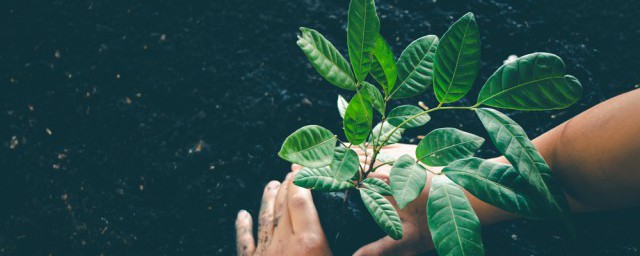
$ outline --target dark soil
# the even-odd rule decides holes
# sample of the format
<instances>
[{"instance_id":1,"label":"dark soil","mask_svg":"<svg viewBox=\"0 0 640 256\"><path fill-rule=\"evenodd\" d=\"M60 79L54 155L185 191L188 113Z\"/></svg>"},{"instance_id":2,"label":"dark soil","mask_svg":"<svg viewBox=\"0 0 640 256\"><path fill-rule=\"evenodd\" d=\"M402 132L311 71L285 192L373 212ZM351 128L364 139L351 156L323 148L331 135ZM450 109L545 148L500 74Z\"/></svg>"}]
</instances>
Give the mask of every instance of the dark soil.
<instances>
[{"instance_id":1,"label":"dark soil","mask_svg":"<svg viewBox=\"0 0 640 256\"><path fill-rule=\"evenodd\" d=\"M341 123L334 104L337 93L348 94L322 81L295 44L298 26L309 26L322 32L346 55L346 1L297 0L239 1L228 0L196 1L37 1L11 0L0 3L2 38L0 48L0 255L234 255L234 220L237 210L246 209L256 216L263 187L271 179L282 179L290 167L275 155L285 137L303 124L318 124L339 132ZM378 2L383 34L390 42L397 56L413 40L426 34L442 35L452 22L467 11L474 11L481 30L483 63L478 82L468 98L472 100L484 80L511 54L521 55L537 51L555 52L565 60L569 72L581 80L585 92L583 98L569 109L555 112L515 113L511 115L534 137L607 98L639 87L640 43L639 1L553 0L499 1L385 1ZM484 228L483 235L488 255L640 255L640 208L576 216L578 236L574 243L562 232L562 226L552 221L515 221ZM324 195L315 195L326 231L337 255L345 255L381 234L366 215ZM408 133L408 139L437 127L454 126L486 137L477 120L466 113L444 112L434 115L430 126ZM479 153L483 158L497 154L489 145ZM434 96L430 93L419 99L433 106ZM417 98L400 103L416 103Z\"/></svg>"}]
</instances>

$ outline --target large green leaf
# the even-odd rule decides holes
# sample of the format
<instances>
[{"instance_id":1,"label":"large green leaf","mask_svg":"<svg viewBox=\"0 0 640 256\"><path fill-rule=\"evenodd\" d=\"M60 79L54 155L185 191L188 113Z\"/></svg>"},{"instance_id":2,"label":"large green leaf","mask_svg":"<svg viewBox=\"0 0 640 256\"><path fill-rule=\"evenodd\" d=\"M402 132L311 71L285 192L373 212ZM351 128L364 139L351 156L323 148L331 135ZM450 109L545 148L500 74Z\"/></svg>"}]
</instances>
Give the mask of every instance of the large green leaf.
<instances>
[{"instance_id":1,"label":"large green leaf","mask_svg":"<svg viewBox=\"0 0 640 256\"><path fill-rule=\"evenodd\" d=\"M427 217L429 229L431 233L433 241L439 255L448 256L469 255L467 256L484 255L484 249L482 244L480 223L478 219L463 191L458 186L443 175L437 175L433 179L431 184L427 206Z\"/></svg>"},{"instance_id":2,"label":"large green leaf","mask_svg":"<svg viewBox=\"0 0 640 256\"><path fill-rule=\"evenodd\" d=\"M536 192L524 177L510 165L473 157L456 161L443 169L442 172L453 181L463 187L469 192L481 200L506 211L530 218L539 218L541 214L549 211L543 208L551 206L539 200Z\"/></svg>"},{"instance_id":3,"label":"large green leaf","mask_svg":"<svg viewBox=\"0 0 640 256\"><path fill-rule=\"evenodd\" d=\"M569 222L569 207L565 197L561 189L554 182L551 170L533 144L528 138L524 130L514 121L505 115L496 110L484 108L478 108L476 112L490 136L494 144L499 150L537 192L548 204L552 206L553 211L549 215L562 217Z\"/></svg>"},{"instance_id":4,"label":"large green leaf","mask_svg":"<svg viewBox=\"0 0 640 256\"><path fill-rule=\"evenodd\" d=\"M391 196L392 194L391 188L388 184L381 180L376 178L366 178L363 182L363 183L366 187L367 188L376 192L384 196Z\"/></svg>"},{"instance_id":5,"label":"large green leaf","mask_svg":"<svg viewBox=\"0 0 640 256\"><path fill-rule=\"evenodd\" d=\"M345 114L348 104L348 102L340 95L338 95L337 103L337 107L341 118L344 118Z\"/></svg>"},{"instance_id":6,"label":"large green leaf","mask_svg":"<svg viewBox=\"0 0 640 256\"><path fill-rule=\"evenodd\" d=\"M347 39L349 58L358 81L364 81L371 68L371 63L373 58L373 54L376 44L377 38L379 34L380 24L377 14L374 0L351 0L349 7L348 14Z\"/></svg>"},{"instance_id":7,"label":"large green leaf","mask_svg":"<svg viewBox=\"0 0 640 256\"><path fill-rule=\"evenodd\" d=\"M448 103L456 101L465 96L473 84L477 76L480 65L480 38L478 28L473 13L467 13L451 26L441 39L437 49L434 64L435 68L434 75L434 89L437 100L442 103Z\"/></svg>"},{"instance_id":8,"label":"large green leaf","mask_svg":"<svg viewBox=\"0 0 640 256\"><path fill-rule=\"evenodd\" d=\"M359 189L362 200L375 221L385 232L388 235L393 239L398 240L402 238L403 231L401 222L399 217L392 204L382 195L372 190L364 188Z\"/></svg>"},{"instance_id":9,"label":"large green leaf","mask_svg":"<svg viewBox=\"0 0 640 256\"><path fill-rule=\"evenodd\" d=\"M427 173L425 168L417 163L410 155L404 155L396 160L390 171L390 184L393 195L400 209L402 209L409 203L419 196L425 185L427 177Z\"/></svg>"},{"instance_id":10,"label":"large green leaf","mask_svg":"<svg viewBox=\"0 0 640 256\"><path fill-rule=\"evenodd\" d=\"M302 35L298 37L297 45L301 48L313 66L321 76L331 83L341 88L349 90L356 90L356 84L349 64L336 48L323 36L318 32L312 29L301 27Z\"/></svg>"},{"instance_id":11,"label":"large green leaf","mask_svg":"<svg viewBox=\"0 0 640 256\"><path fill-rule=\"evenodd\" d=\"M372 141L375 146L380 146L387 137L389 138L384 145L388 145L398 143L402 138L402 134L405 130L402 128L394 129L397 128L386 121L383 123L379 123L372 129L370 141Z\"/></svg>"},{"instance_id":12,"label":"large green leaf","mask_svg":"<svg viewBox=\"0 0 640 256\"><path fill-rule=\"evenodd\" d=\"M416 149L416 156L418 160L430 166L444 166L456 160L473 156L479 147L484 143L484 139L476 135L453 128L440 128L432 131L421 140Z\"/></svg>"},{"instance_id":13,"label":"large green leaf","mask_svg":"<svg viewBox=\"0 0 640 256\"><path fill-rule=\"evenodd\" d=\"M333 161L330 165L332 175L335 179L340 181L349 180L358 172L360 162L357 153L351 149L343 147L337 147L334 154Z\"/></svg>"},{"instance_id":14,"label":"large green leaf","mask_svg":"<svg viewBox=\"0 0 640 256\"><path fill-rule=\"evenodd\" d=\"M579 81L574 77L566 74L565 65L560 57L549 53L535 53L519 57L516 61L502 65L486 82L479 94L477 105L486 105L500 108L522 110L544 110L565 108L576 102L582 94L582 87Z\"/></svg>"},{"instance_id":15,"label":"large green leaf","mask_svg":"<svg viewBox=\"0 0 640 256\"><path fill-rule=\"evenodd\" d=\"M383 97L380 92L380 90L373 85L365 81L363 82L362 83L362 89L360 90L365 90L368 92L370 100L372 105L381 115L385 115L385 103Z\"/></svg>"},{"instance_id":16,"label":"large green leaf","mask_svg":"<svg viewBox=\"0 0 640 256\"><path fill-rule=\"evenodd\" d=\"M438 44L438 37L434 35L429 35L420 38L412 42L402 53L397 63L397 69L398 77L396 85L391 91L390 98L395 99L413 97L419 95L427 90L433 83L433 72L434 66L433 62Z\"/></svg>"},{"instance_id":17,"label":"large green leaf","mask_svg":"<svg viewBox=\"0 0 640 256\"><path fill-rule=\"evenodd\" d=\"M375 48L373 52L373 60L370 72L372 76L382 87L386 95L392 90L395 84L397 76L397 70L395 57L389 45L385 39L380 35L378 35Z\"/></svg>"},{"instance_id":18,"label":"large green leaf","mask_svg":"<svg viewBox=\"0 0 640 256\"><path fill-rule=\"evenodd\" d=\"M354 187L353 183L346 181L339 181L332 177L331 171L329 167L323 167L319 168L312 169L308 168L304 168L298 172L294 178L293 183L301 187L308 188L321 191L339 191Z\"/></svg>"},{"instance_id":19,"label":"large green leaf","mask_svg":"<svg viewBox=\"0 0 640 256\"><path fill-rule=\"evenodd\" d=\"M312 168L321 167L329 165L333 159L334 150L337 139L335 135L330 131L320 126L314 125L308 125L297 130L286 138L278 154L282 158L290 162L302 165L302 166Z\"/></svg>"},{"instance_id":20,"label":"large green leaf","mask_svg":"<svg viewBox=\"0 0 640 256\"><path fill-rule=\"evenodd\" d=\"M346 110L343 122L345 134L349 142L356 145L365 142L372 128L373 116L370 98L367 90L360 90L351 100Z\"/></svg>"},{"instance_id":21,"label":"large green leaf","mask_svg":"<svg viewBox=\"0 0 640 256\"><path fill-rule=\"evenodd\" d=\"M387 121L391 124L397 127L405 128L405 129L418 127L426 124L430 120L430 116L427 114L422 114L412 119L410 119L414 116L424 112L421 108L411 105L403 105L395 108L389 113ZM406 121L408 121L404 124L401 124Z\"/></svg>"}]
</instances>

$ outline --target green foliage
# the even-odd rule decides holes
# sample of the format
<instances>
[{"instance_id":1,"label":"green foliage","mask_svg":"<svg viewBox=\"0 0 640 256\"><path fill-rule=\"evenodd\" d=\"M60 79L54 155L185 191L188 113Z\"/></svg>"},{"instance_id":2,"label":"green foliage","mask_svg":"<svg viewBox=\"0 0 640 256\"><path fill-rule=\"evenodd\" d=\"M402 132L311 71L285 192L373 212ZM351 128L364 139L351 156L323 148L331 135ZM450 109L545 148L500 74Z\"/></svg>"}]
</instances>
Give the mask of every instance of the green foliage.
<instances>
[{"instance_id":1,"label":"green foliage","mask_svg":"<svg viewBox=\"0 0 640 256\"><path fill-rule=\"evenodd\" d=\"M388 184L381 180L376 178L367 178L363 180L363 183L367 189L369 189L384 196L392 196L392 193L391 188Z\"/></svg>"},{"instance_id":2,"label":"green foliage","mask_svg":"<svg viewBox=\"0 0 640 256\"><path fill-rule=\"evenodd\" d=\"M373 129L371 133L371 137L369 141L370 141L372 145L376 146L380 146L385 138L389 138L384 145L388 145L398 143L402 138L402 134L405 130L403 128L395 129L397 128L386 121L377 124Z\"/></svg>"},{"instance_id":3,"label":"green foliage","mask_svg":"<svg viewBox=\"0 0 640 256\"><path fill-rule=\"evenodd\" d=\"M408 129L409 128L413 128L425 125L431 119L429 115L425 113L422 109L416 106L410 105L403 105L393 109L389 114L387 121L391 124L397 127ZM419 114L420 116L415 117Z\"/></svg>"},{"instance_id":4,"label":"green foliage","mask_svg":"<svg viewBox=\"0 0 640 256\"><path fill-rule=\"evenodd\" d=\"M336 147L334 155L333 160L330 165L331 172L334 179L341 181L350 180L358 171L360 162L357 153L351 149L343 147Z\"/></svg>"},{"instance_id":5,"label":"green foliage","mask_svg":"<svg viewBox=\"0 0 640 256\"><path fill-rule=\"evenodd\" d=\"M432 85L434 60L439 41L437 36L429 35L420 38L411 43L402 53L397 64L397 69L398 85L391 90L390 98L397 99L417 96L426 91Z\"/></svg>"},{"instance_id":6,"label":"green foliage","mask_svg":"<svg viewBox=\"0 0 640 256\"><path fill-rule=\"evenodd\" d=\"M371 128L373 120L372 105L368 91L363 89L358 92L351 100L346 110L344 119L343 121L345 134L349 142L356 145L365 142L372 128Z\"/></svg>"},{"instance_id":7,"label":"green foliage","mask_svg":"<svg viewBox=\"0 0 640 256\"><path fill-rule=\"evenodd\" d=\"M421 140L416 149L416 156L418 160L430 166L444 166L456 160L471 157L484 142L484 139L478 136L453 128L440 128L434 130L425 136L425 138Z\"/></svg>"},{"instance_id":8,"label":"green foliage","mask_svg":"<svg viewBox=\"0 0 640 256\"><path fill-rule=\"evenodd\" d=\"M331 171L329 167L321 167L312 169L308 168L304 168L298 172L294 178L293 183L298 186L317 190L322 191L339 191L354 187L352 183L348 181L339 181L332 177Z\"/></svg>"},{"instance_id":9,"label":"green foliage","mask_svg":"<svg viewBox=\"0 0 640 256\"><path fill-rule=\"evenodd\" d=\"M390 171L390 183L393 195L400 209L402 209L409 203L419 196L425 185L427 177L426 169L422 166L416 163L416 162L410 155L404 155L396 160Z\"/></svg>"},{"instance_id":10,"label":"green foliage","mask_svg":"<svg viewBox=\"0 0 640 256\"><path fill-rule=\"evenodd\" d=\"M377 38L376 45L373 54L373 60L370 72L372 76L381 86L385 93L385 97L392 90L395 84L397 77L397 70L395 57L388 43L380 34Z\"/></svg>"},{"instance_id":11,"label":"green foliage","mask_svg":"<svg viewBox=\"0 0 640 256\"><path fill-rule=\"evenodd\" d=\"M372 190L365 188L361 188L359 191L365 206L368 210L375 221L385 232L388 235L394 240L398 240L402 238L402 225L399 216L391 203L380 194Z\"/></svg>"},{"instance_id":12,"label":"green foliage","mask_svg":"<svg viewBox=\"0 0 640 256\"><path fill-rule=\"evenodd\" d=\"M349 56L356 77L358 81L363 81L369 72L373 61L373 53L375 49L378 36L379 36L380 24L377 14L374 0L352 0L349 4L347 34L347 40Z\"/></svg>"},{"instance_id":13,"label":"green foliage","mask_svg":"<svg viewBox=\"0 0 640 256\"><path fill-rule=\"evenodd\" d=\"M326 166L330 164L333 159L336 141L336 136L330 131L320 126L314 125L308 125L299 129L285 139L281 149L278 154L280 157L290 162L299 164L306 167L313 168Z\"/></svg>"},{"instance_id":14,"label":"green foliage","mask_svg":"<svg viewBox=\"0 0 640 256\"><path fill-rule=\"evenodd\" d=\"M371 101L371 104L378 112L379 113L384 116L385 112L385 103L383 98L379 90L373 85L367 82L362 82L362 90L366 91L368 94Z\"/></svg>"}]
</instances>

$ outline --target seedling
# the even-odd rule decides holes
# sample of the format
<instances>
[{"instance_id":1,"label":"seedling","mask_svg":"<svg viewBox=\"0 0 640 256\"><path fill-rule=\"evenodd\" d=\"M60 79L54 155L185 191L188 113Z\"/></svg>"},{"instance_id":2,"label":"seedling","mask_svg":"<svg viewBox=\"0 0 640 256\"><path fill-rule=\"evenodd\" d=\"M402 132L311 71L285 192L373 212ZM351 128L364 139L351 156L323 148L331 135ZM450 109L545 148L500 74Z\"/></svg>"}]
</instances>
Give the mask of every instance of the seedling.
<instances>
[{"instance_id":1,"label":"seedling","mask_svg":"<svg viewBox=\"0 0 640 256\"><path fill-rule=\"evenodd\" d=\"M338 95L338 109L343 118L344 134L347 141L340 141L334 133L317 125L304 126L287 137L279 154L281 158L305 167L295 176L294 183L299 186L322 191L358 190L363 201L376 223L393 239L402 239L403 231L400 219L394 207L386 197L393 196L400 210L417 198L425 186L428 172L434 172L427 205L427 219L434 243L440 255L477 255L484 254L479 221L463 192L462 187L478 198L506 211L530 218L561 218L571 227L568 203L554 181L550 168L519 125L495 108L525 111L540 111L566 108L578 100L582 92L581 84L576 78L566 73L563 61L554 54L538 52L526 55L502 66L485 82L473 106L448 105L466 96L476 79L480 66L480 39L478 27L473 14L468 13L452 24L443 36L427 35L412 42L402 53L397 61L389 45L379 33L380 27L374 0L351 0L348 13L347 40L349 63L341 54L322 34L309 28L302 28L297 43L319 74L333 85L355 93L348 102ZM380 152L383 146L399 142L405 130L425 126L430 120L430 113L444 110L473 111L481 121L496 148L508 159L511 165L498 163L474 157L474 153L484 144L484 138L453 128L432 129L418 144L414 157L407 154L395 159ZM386 112L390 100L419 96L431 88L437 100L432 109L425 106L403 105ZM390 184L367 176L383 165L391 165ZM362 164L353 147L363 148L368 163L382 162L382 165ZM433 166L444 166L441 172L436 173L429 169ZM374 126L374 114L379 122Z\"/></svg>"}]
</instances>

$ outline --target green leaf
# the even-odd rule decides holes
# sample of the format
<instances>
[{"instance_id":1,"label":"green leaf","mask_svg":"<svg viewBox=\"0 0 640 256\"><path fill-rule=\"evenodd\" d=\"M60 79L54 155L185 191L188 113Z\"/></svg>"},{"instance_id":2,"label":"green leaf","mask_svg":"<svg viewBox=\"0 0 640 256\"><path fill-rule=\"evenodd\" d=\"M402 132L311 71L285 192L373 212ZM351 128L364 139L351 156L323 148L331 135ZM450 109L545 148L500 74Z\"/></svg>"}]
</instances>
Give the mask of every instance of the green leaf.
<instances>
[{"instance_id":1,"label":"green leaf","mask_svg":"<svg viewBox=\"0 0 640 256\"><path fill-rule=\"evenodd\" d=\"M380 35L378 35L375 48L373 52L373 60L370 72L372 76L382 87L386 95L392 90L395 84L397 76L397 70L395 57L389 45L385 39Z\"/></svg>"},{"instance_id":2,"label":"green leaf","mask_svg":"<svg viewBox=\"0 0 640 256\"><path fill-rule=\"evenodd\" d=\"M391 125L386 121L383 123L378 123L373 129L371 135L370 141L376 146L380 146L382 144L383 140L389 137L389 140L386 141L385 145L388 145L398 143L402 138L402 134L405 130L402 128L398 128L395 132L393 131L396 127Z\"/></svg>"},{"instance_id":3,"label":"green leaf","mask_svg":"<svg viewBox=\"0 0 640 256\"><path fill-rule=\"evenodd\" d=\"M445 256L454 255L467 255L471 256L480 255L484 255L484 249L482 244L480 223L478 218L472 208L462 189L443 175L436 175L432 180L427 207L427 217L429 229L431 233L433 241L439 255Z\"/></svg>"},{"instance_id":4,"label":"green leaf","mask_svg":"<svg viewBox=\"0 0 640 256\"><path fill-rule=\"evenodd\" d=\"M381 152L379 152L376 160L382 163L391 164L391 165L394 164L397 159L394 155L388 154Z\"/></svg>"},{"instance_id":5,"label":"green leaf","mask_svg":"<svg viewBox=\"0 0 640 256\"><path fill-rule=\"evenodd\" d=\"M432 131L421 140L416 149L416 156L418 160L430 166L444 166L456 160L473 156L480 146L484 143L484 139L476 135L453 128L440 128Z\"/></svg>"},{"instance_id":6,"label":"green leaf","mask_svg":"<svg viewBox=\"0 0 640 256\"><path fill-rule=\"evenodd\" d=\"M427 35L412 42L402 53L397 63L398 83L392 90L389 98L397 99L418 96L427 90L433 83L433 64L436 51L439 41L437 36L433 35Z\"/></svg>"},{"instance_id":7,"label":"green leaf","mask_svg":"<svg viewBox=\"0 0 640 256\"><path fill-rule=\"evenodd\" d=\"M299 164L305 167L313 168L326 166L330 164L333 159L333 156L337 139L335 135L330 131L320 126L314 125L308 125L297 130L286 138L278 154L283 159L293 163Z\"/></svg>"},{"instance_id":8,"label":"green leaf","mask_svg":"<svg viewBox=\"0 0 640 256\"><path fill-rule=\"evenodd\" d=\"M293 183L298 186L312 189L322 191L339 191L347 189L354 187L353 183L346 181L339 181L332 177L331 171L329 167L322 167L320 168L311 169L307 168L304 168L298 172L294 178Z\"/></svg>"},{"instance_id":9,"label":"green leaf","mask_svg":"<svg viewBox=\"0 0 640 256\"><path fill-rule=\"evenodd\" d=\"M540 196L544 198L549 205L553 206L554 211L548 214L552 216L559 216L569 221L570 208L562 191L553 181L551 170L533 144L528 138L525 132L518 124L508 117L496 110L484 108L478 108L476 112L490 136L494 144L499 150L537 192Z\"/></svg>"},{"instance_id":10,"label":"green leaf","mask_svg":"<svg viewBox=\"0 0 640 256\"><path fill-rule=\"evenodd\" d=\"M368 93L364 90L360 90L351 100L346 110L343 122L345 134L349 142L356 145L365 142L372 128L373 116L371 102Z\"/></svg>"},{"instance_id":11,"label":"green leaf","mask_svg":"<svg viewBox=\"0 0 640 256\"><path fill-rule=\"evenodd\" d=\"M362 89L360 90L365 90L368 92L370 100L372 105L381 115L385 115L385 103L383 97L380 92L378 88L377 88L373 85L365 81L363 82L362 83Z\"/></svg>"},{"instance_id":12,"label":"green leaf","mask_svg":"<svg viewBox=\"0 0 640 256\"><path fill-rule=\"evenodd\" d=\"M356 84L349 64L336 48L323 36L318 32L312 29L301 27L302 36L298 36L297 44L307 57L311 63L321 76L334 85L347 90L356 90Z\"/></svg>"},{"instance_id":13,"label":"green leaf","mask_svg":"<svg viewBox=\"0 0 640 256\"><path fill-rule=\"evenodd\" d=\"M371 68L372 57L376 44L377 38L379 34L380 24L377 14L374 0L351 0L349 7L348 14L347 39L349 58L358 81L364 81Z\"/></svg>"},{"instance_id":14,"label":"green leaf","mask_svg":"<svg viewBox=\"0 0 640 256\"><path fill-rule=\"evenodd\" d=\"M366 178L363 182L363 183L366 187L366 188L376 192L384 196L390 196L392 195L391 188L388 184L381 180L376 178Z\"/></svg>"},{"instance_id":15,"label":"green leaf","mask_svg":"<svg viewBox=\"0 0 640 256\"><path fill-rule=\"evenodd\" d=\"M580 97L582 93L582 87L579 81L574 77L566 74L565 65L560 57L549 53L534 53L519 57L516 61L502 65L486 82L479 94L477 106L482 104L499 108L521 110L545 110L565 108L575 103Z\"/></svg>"},{"instance_id":16,"label":"green leaf","mask_svg":"<svg viewBox=\"0 0 640 256\"><path fill-rule=\"evenodd\" d=\"M550 207L550 205L540 201L536 196L537 195L535 191L524 177L513 167L509 165L473 157L475 158L462 159L454 162L441 171L453 181L463 187L469 192L481 200L506 211L530 218L539 218L541 213L550 211L542 208Z\"/></svg>"},{"instance_id":17,"label":"green leaf","mask_svg":"<svg viewBox=\"0 0 640 256\"><path fill-rule=\"evenodd\" d=\"M376 223L385 231L385 233L395 240L401 239L403 231L401 222L399 217L392 204L383 196L370 189L363 188L359 189L361 197L366 207Z\"/></svg>"},{"instance_id":18,"label":"green leaf","mask_svg":"<svg viewBox=\"0 0 640 256\"><path fill-rule=\"evenodd\" d=\"M340 181L349 180L358 172L360 162L357 153L351 149L343 147L336 147L333 159L333 161L330 165L332 175L335 179Z\"/></svg>"},{"instance_id":19,"label":"green leaf","mask_svg":"<svg viewBox=\"0 0 640 256\"><path fill-rule=\"evenodd\" d=\"M344 117L348 104L348 102L340 95L338 95L337 103L337 107L341 118L345 118Z\"/></svg>"},{"instance_id":20,"label":"green leaf","mask_svg":"<svg viewBox=\"0 0 640 256\"><path fill-rule=\"evenodd\" d=\"M406 121L409 120L409 121L400 127L405 129L418 127L426 124L430 120L430 116L426 113L412 119L411 118L416 115L424 112L421 108L411 105L403 105L395 108L389 113L387 121L391 124L399 128L401 124Z\"/></svg>"},{"instance_id":21,"label":"green leaf","mask_svg":"<svg viewBox=\"0 0 640 256\"><path fill-rule=\"evenodd\" d=\"M393 195L400 209L402 209L409 203L419 196L425 185L427 177L426 169L422 166L416 163L416 162L410 155L404 155L397 159L397 160L392 167L390 173L390 184Z\"/></svg>"},{"instance_id":22,"label":"green leaf","mask_svg":"<svg viewBox=\"0 0 640 256\"><path fill-rule=\"evenodd\" d=\"M435 68L434 75L434 89L437 100L442 103L448 103L456 101L466 95L472 86L477 76L480 65L480 38L478 28L473 13L467 13L452 25L443 36L437 48L434 64Z\"/></svg>"}]
</instances>

